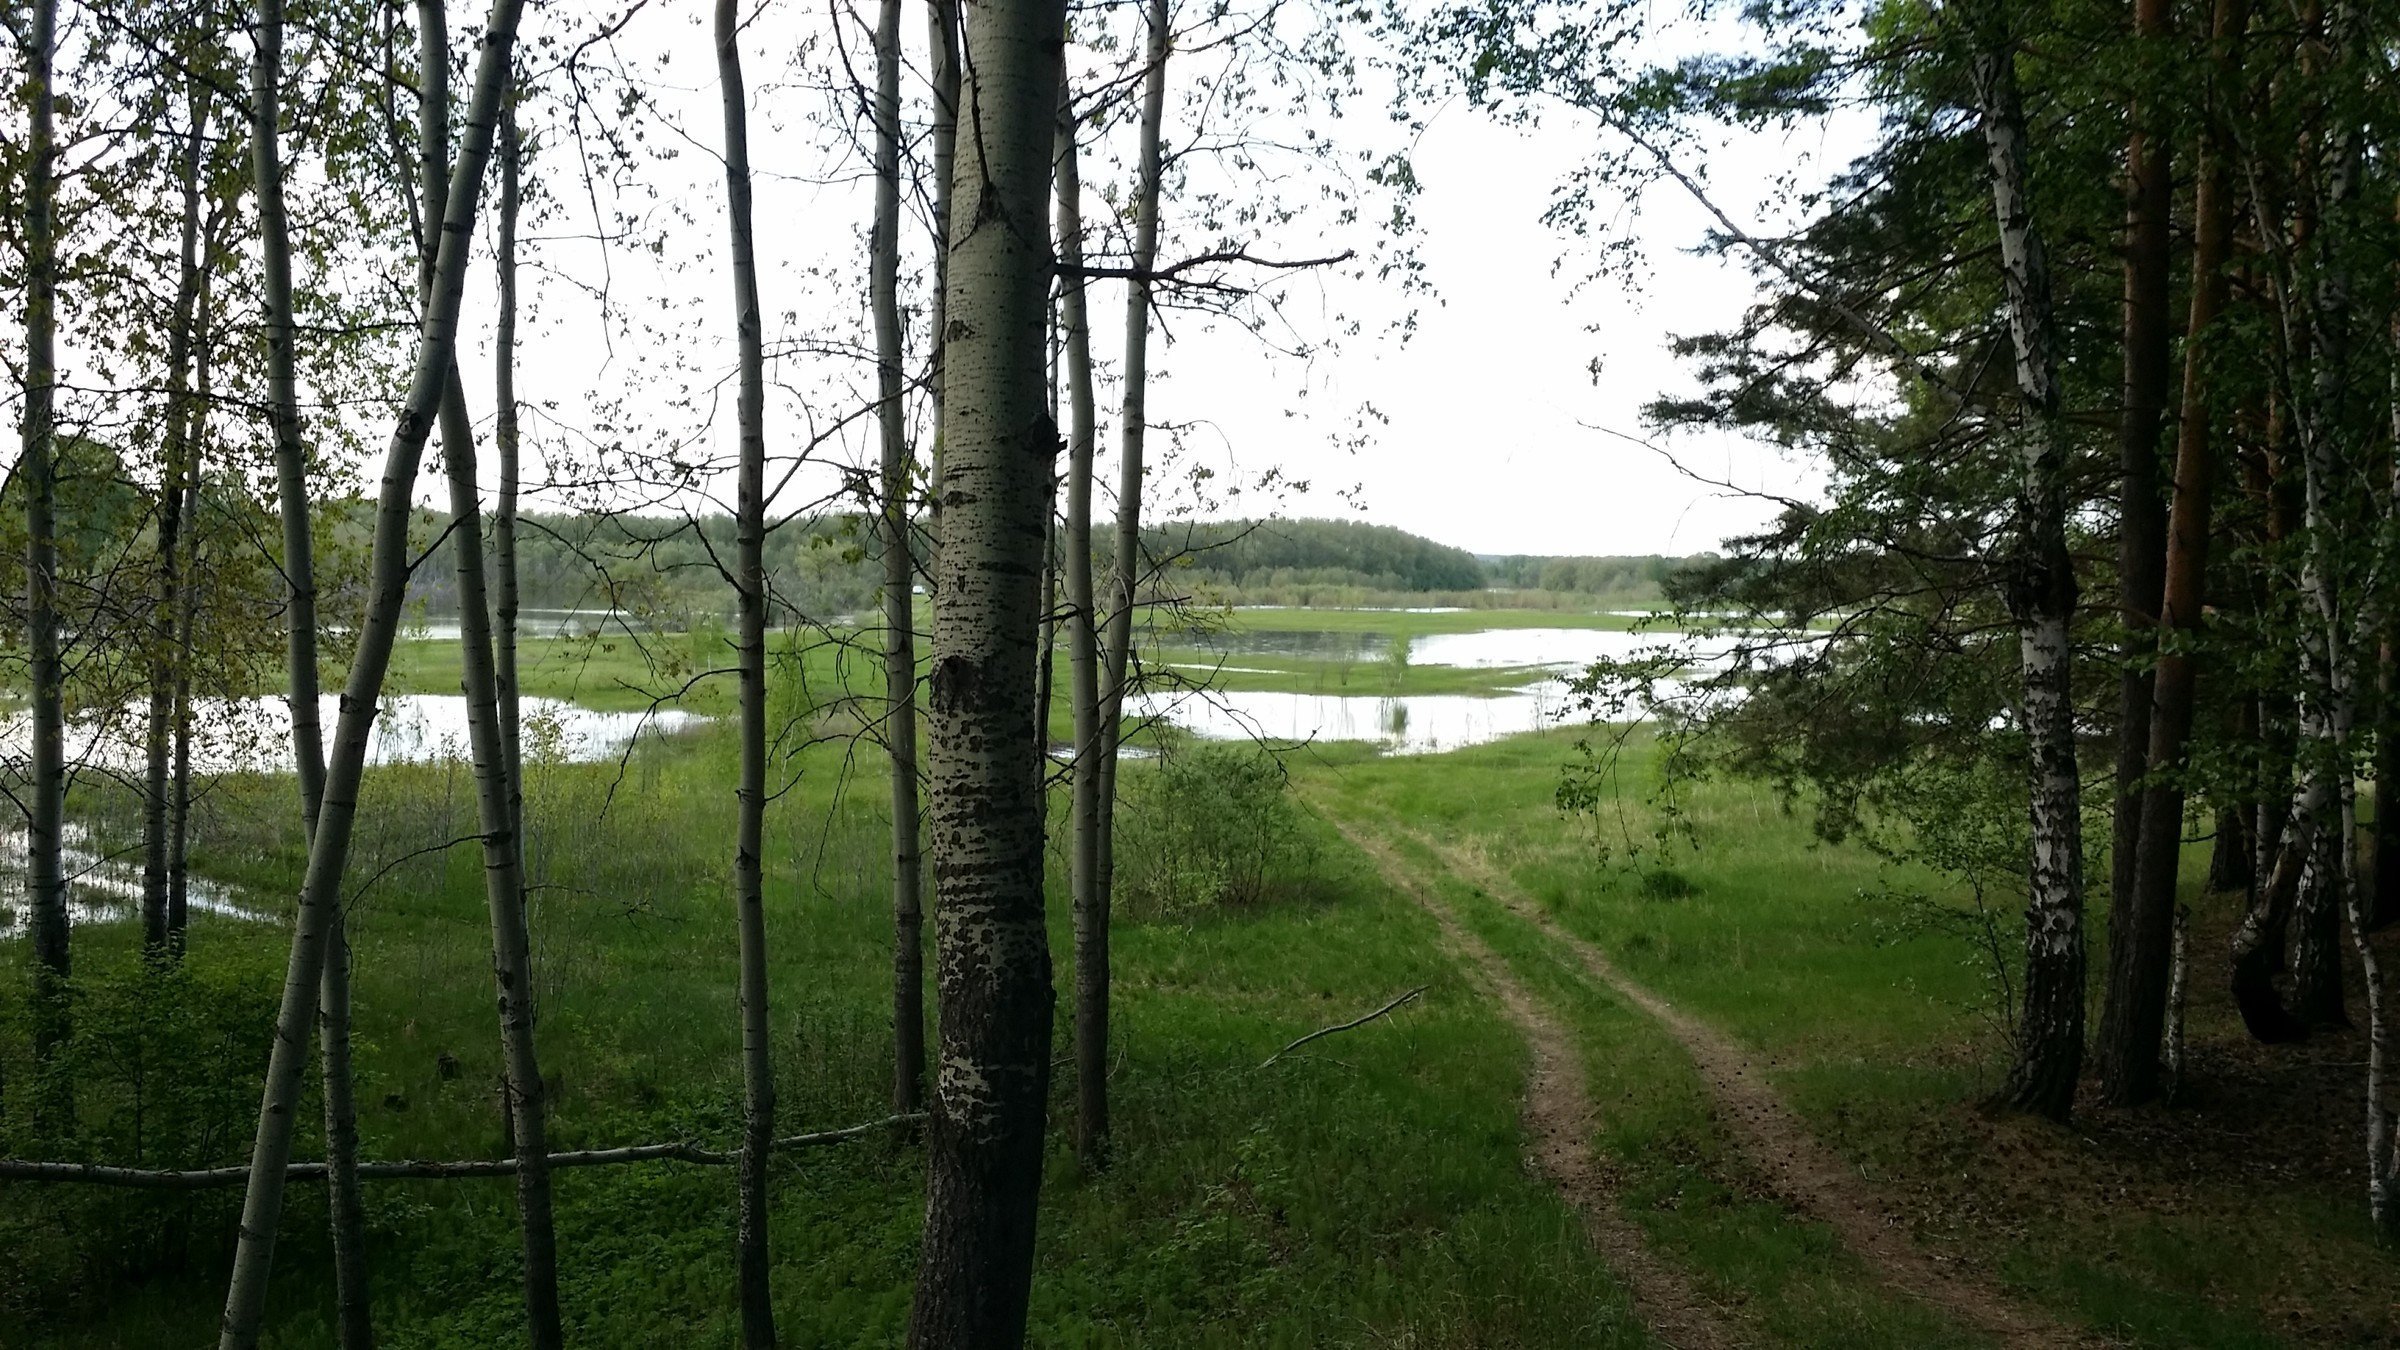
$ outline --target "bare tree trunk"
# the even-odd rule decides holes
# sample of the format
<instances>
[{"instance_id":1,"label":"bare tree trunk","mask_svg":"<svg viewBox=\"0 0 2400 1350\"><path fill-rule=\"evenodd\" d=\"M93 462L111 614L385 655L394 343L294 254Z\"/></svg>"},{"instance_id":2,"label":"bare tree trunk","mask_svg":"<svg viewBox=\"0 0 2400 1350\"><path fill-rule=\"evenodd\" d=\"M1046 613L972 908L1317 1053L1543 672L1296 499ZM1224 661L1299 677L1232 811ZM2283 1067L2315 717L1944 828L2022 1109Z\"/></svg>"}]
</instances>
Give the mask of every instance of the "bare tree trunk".
<instances>
[{"instance_id":1,"label":"bare tree trunk","mask_svg":"<svg viewBox=\"0 0 2400 1350\"><path fill-rule=\"evenodd\" d=\"M935 590L935 649L929 688L929 814L938 881L939 1066L928 1129L927 1208L908 1343L920 1350L1012 1350L1023 1343L1040 1184L1054 998L1043 902L1043 817L1033 782L1033 682L1044 503L1058 445L1045 404L1042 338L1052 261L1047 214L1064 9L1056 0L987 0L970 11L965 45L977 134L963 139L954 177L956 221L974 223L951 239L942 460L936 485L945 504Z\"/></svg>"},{"instance_id":2,"label":"bare tree trunk","mask_svg":"<svg viewBox=\"0 0 2400 1350\"><path fill-rule=\"evenodd\" d=\"M249 1350L256 1345L280 1216L307 1028L318 1011L320 982L353 827L366 750L406 595L413 491L423 451L453 369L456 332L477 196L490 152L522 0L496 0L485 29L464 144L449 183L437 258L409 389L391 439L378 499L370 564L370 593L342 703L302 890L268 1069L220 1338L221 1350Z\"/></svg>"},{"instance_id":3,"label":"bare tree trunk","mask_svg":"<svg viewBox=\"0 0 2400 1350\"><path fill-rule=\"evenodd\" d=\"M1069 421L1065 563L1070 649L1070 678L1075 740L1070 811L1071 882L1075 973L1075 1050L1078 1096L1075 1147L1086 1167L1099 1164L1105 1139L1108 1024L1108 897L1100 876L1104 745L1092 567L1092 487L1096 421L1086 283L1079 270L1083 264L1078 128L1070 90L1062 80L1058 113L1056 181L1061 323Z\"/></svg>"},{"instance_id":4,"label":"bare tree trunk","mask_svg":"<svg viewBox=\"0 0 2400 1350\"><path fill-rule=\"evenodd\" d=\"M763 322L757 288L746 99L739 45L738 0L715 0L714 29L724 128L727 199L739 365L737 547L741 763L734 867L744 1088L744 1130L738 1172L737 1270L744 1343L748 1350L771 1350L776 1341L770 1281L768 1176L775 1110L763 897L763 817L766 800L768 716L766 700L767 582L764 560L764 441Z\"/></svg>"},{"instance_id":5,"label":"bare tree trunk","mask_svg":"<svg viewBox=\"0 0 2400 1350\"><path fill-rule=\"evenodd\" d=\"M65 881L60 853L65 776L55 525L55 345L58 271L55 198L58 171L53 122L57 0L33 0L26 35L25 87L29 105L23 200L26 359L19 473L24 482L27 535L27 613L31 719L31 780L28 785L26 890L33 962L34 1039L37 1061L47 1065L72 1033L70 942ZM71 1128L72 1093L61 1080L36 1095L36 1134L49 1137Z\"/></svg>"},{"instance_id":6,"label":"bare tree trunk","mask_svg":"<svg viewBox=\"0 0 2400 1350\"><path fill-rule=\"evenodd\" d=\"M170 943L180 957L185 947L188 912L188 849L191 813L192 662L196 644L199 604L199 483L205 460L205 426L194 441L183 491L185 528L179 572L182 584L175 603L175 639L176 655L173 697L174 719L167 870ZM207 342L202 342L199 385L203 407L209 400Z\"/></svg>"},{"instance_id":7,"label":"bare tree trunk","mask_svg":"<svg viewBox=\"0 0 2400 1350\"><path fill-rule=\"evenodd\" d=\"M945 402L952 229L957 127L963 64L960 0L928 0L929 78L932 93L931 158L934 285L931 297L927 382L935 412L932 469L934 482L941 481L944 423L941 412ZM938 491L929 494L928 513L934 547L938 548L942 499Z\"/></svg>"},{"instance_id":8,"label":"bare tree trunk","mask_svg":"<svg viewBox=\"0 0 2400 1350\"><path fill-rule=\"evenodd\" d=\"M2148 767L2154 678L2149 665L2159 649L2154 634L2165 583L2167 524L2158 475L2158 441L2170 373L2170 229L2173 200L2170 141L2157 108L2138 94L2129 107L2127 210L2125 237L2122 406L2119 422L2121 501L2119 540L2120 609L2125 630L2112 845L2112 928L2134 891L2136 858L2142 829L2140 781ZM2168 0L2134 0L2134 41L2150 74L2172 28Z\"/></svg>"},{"instance_id":9,"label":"bare tree trunk","mask_svg":"<svg viewBox=\"0 0 2400 1350\"><path fill-rule=\"evenodd\" d=\"M161 468L154 577L143 803L144 868L140 909L146 953L154 960L169 960L178 954L170 921L168 861L177 661L175 616L180 595L184 489L195 422L200 415L190 395L193 330L202 274L200 164L210 105L206 85L196 85L188 101L188 131L180 173L183 211L177 292L167 340L168 394L162 425Z\"/></svg>"},{"instance_id":10,"label":"bare tree trunk","mask_svg":"<svg viewBox=\"0 0 2400 1350\"><path fill-rule=\"evenodd\" d=\"M876 197L870 283L877 347L881 448L881 507L879 528L883 570L886 701L885 734L891 772L894 1062L891 1102L895 1115L923 1110L924 1068L922 856L917 767L915 583L909 516L912 463L907 437L900 306L898 302L900 90L902 0L882 0L876 34Z\"/></svg>"},{"instance_id":11,"label":"bare tree trunk","mask_svg":"<svg viewBox=\"0 0 2400 1350\"><path fill-rule=\"evenodd\" d=\"M495 333L495 443L499 478L494 520L493 555L497 595L494 634L495 676L511 836L517 846L522 877L524 845L520 694L517 642L519 599L516 538L520 489L520 427L514 384L517 316L517 230L520 207L520 143L513 99L503 108L498 147L500 173L496 249L499 301Z\"/></svg>"},{"instance_id":12,"label":"bare tree trunk","mask_svg":"<svg viewBox=\"0 0 2400 1350\"><path fill-rule=\"evenodd\" d=\"M2096 1050L2103 1102L2118 1106L2138 1105L2158 1095L2185 806L2182 770L2196 705L2196 667L2191 648L2203 623L2214 470L2207 358L2218 315L2225 304L2234 196L2231 139L2220 123L2229 108L2212 107L2195 198L2195 235L2183 389L2147 764L2132 890L2119 896L2111 921L2107 997ZM2237 96L2249 0L2217 0L2213 22L2212 103L2227 105Z\"/></svg>"},{"instance_id":13,"label":"bare tree trunk","mask_svg":"<svg viewBox=\"0 0 2400 1350\"><path fill-rule=\"evenodd\" d=\"M2084 1016L2080 794L2073 724L2070 627L2077 589L2065 536L2069 432L2060 410L2056 330L2047 264L2027 195L2024 119L2015 76L2013 38L1993 30L1980 38L1974 71L1993 190L2018 388L2037 424L2025 447L2008 600L2020 632L2023 666L2022 713L2030 757L2030 811L2032 832L2023 1009L2012 1070L2002 1095L2017 1108L2063 1119L2071 1109L2082 1057Z\"/></svg>"},{"instance_id":14,"label":"bare tree trunk","mask_svg":"<svg viewBox=\"0 0 2400 1350\"><path fill-rule=\"evenodd\" d=\"M284 13L283 0L260 0L252 73L252 136L266 307L268 387L284 548L289 704L305 834L314 852L327 774L319 712L316 597L310 496L296 379L296 328L278 123ZM334 1260L338 1338L343 1350L371 1350L375 1343L364 1251L364 1219L357 1172L358 1146L350 1033L349 946L339 896L331 896L325 907L317 1015L321 1061L321 1098L327 1151L329 1228ZM188 759L178 789L188 794Z\"/></svg>"},{"instance_id":15,"label":"bare tree trunk","mask_svg":"<svg viewBox=\"0 0 2400 1350\"><path fill-rule=\"evenodd\" d=\"M556 1280L556 1247L547 1161L545 1089L536 1054L530 943L524 892L505 779L472 428L454 365L440 409L443 456L448 479L461 628L460 651L490 918L509 1125L515 1157L529 1338L537 1350L555 1350L562 1342Z\"/></svg>"},{"instance_id":16,"label":"bare tree trunk","mask_svg":"<svg viewBox=\"0 0 2400 1350\"><path fill-rule=\"evenodd\" d=\"M1105 1073L1109 968L1107 946L1113 890L1113 819L1138 583L1142 565L1139 533L1145 470L1147 343L1161 201L1162 129L1171 32L1166 0L1149 0L1147 7L1146 74L1140 128L1134 243L1127 302L1118 512L1106 637L1103 646L1101 745L1096 767L1098 778L1097 880L1091 909L1094 953L1088 964L1078 961L1078 1006L1094 1005L1092 1054L1101 1067L1079 1097L1078 1140L1088 1162L1105 1159L1108 1125Z\"/></svg>"}]
</instances>

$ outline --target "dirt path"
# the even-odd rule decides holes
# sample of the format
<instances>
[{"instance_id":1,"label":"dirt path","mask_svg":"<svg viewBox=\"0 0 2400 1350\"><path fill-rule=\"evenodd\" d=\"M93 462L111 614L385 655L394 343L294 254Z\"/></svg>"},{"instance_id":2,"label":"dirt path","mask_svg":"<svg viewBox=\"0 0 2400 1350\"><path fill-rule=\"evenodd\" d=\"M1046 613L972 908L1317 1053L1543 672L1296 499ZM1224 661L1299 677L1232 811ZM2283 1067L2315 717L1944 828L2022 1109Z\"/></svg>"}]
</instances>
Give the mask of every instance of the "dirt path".
<instances>
[{"instance_id":1,"label":"dirt path","mask_svg":"<svg viewBox=\"0 0 2400 1350\"><path fill-rule=\"evenodd\" d=\"M1663 1025L1692 1058L1750 1162L1790 1205L1834 1228L1851 1251L1875 1268L1890 1286L1934 1306L2012 1347L2103 1346L2113 1344L2016 1301L1980 1272L1938 1258L1915 1244L1896 1208L1885 1201L1874 1186L1822 1145L1782 1100L1742 1047L1707 1023L1683 1011L1624 974L1595 945L1567 930L1487 858L1410 832L1415 839L1471 884L1572 951L1590 974ZM1388 869L1397 859L1342 829Z\"/></svg>"},{"instance_id":2,"label":"dirt path","mask_svg":"<svg viewBox=\"0 0 2400 1350\"><path fill-rule=\"evenodd\" d=\"M1414 873L1384 842L1337 820L1334 826L1373 861L1391 886L1414 899L1439 925L1447 947L1479 971L1509 1019L1525 1037L1533 1053L1525 1106L1531 1160L1578 1213L1590 1241L1630 1291L1635 1313L1661 1343L1677 1350L1729 1350L1750 1343L1731 1314L1702 1297L1685 1274L1651 1251L1641 1231L1620 1213L1612 1180L1591 1159L1595 1117L1578 1055L1568 1031L1530 996L1488 944L1459 924L1449 908L1427 893Z\"/></svg>"}]
</instances>

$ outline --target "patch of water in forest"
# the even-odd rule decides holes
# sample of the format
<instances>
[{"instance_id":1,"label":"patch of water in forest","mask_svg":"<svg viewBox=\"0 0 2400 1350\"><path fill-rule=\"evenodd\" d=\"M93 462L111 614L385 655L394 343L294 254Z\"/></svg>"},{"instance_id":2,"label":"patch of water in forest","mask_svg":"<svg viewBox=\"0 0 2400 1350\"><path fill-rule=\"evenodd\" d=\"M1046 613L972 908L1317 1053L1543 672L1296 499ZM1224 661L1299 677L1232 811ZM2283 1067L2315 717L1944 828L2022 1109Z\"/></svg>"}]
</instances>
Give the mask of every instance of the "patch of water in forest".
<instances>
[{"instance_id":1,"label":"patch of water in forest","mask_svg":"<svg viewBox=\"0 0 2400 1350\"><path fill-rule=\"evenodd\" d=\"M520 699L526 750L563 762L595 762L615 758L639 735L669 735L705 719L683 710L602 711L551 698L528 696ZM194 699L193 771L204 776L240 772L288 772L293 764L290 709L282 698ZM366 759L369 766L470 758L466 699L459 695L390 695L383 699L370 733ZM146 703L71 717L66 732L66 758L75 767L138 777L146 761ZM0 716L0 761L16 776L30 755L30 714L21 710ZM340 697L329 695L320 700L320 717L329 743L338 718Z\"/></svg>"},{"instance_id":2,"label":"patch of water in forest","mask_svg":"<svg viewBox=\"0 0 2400 1350\"><path fill-rule=\"evenodd\" d=\"M60 840L62 869L67 879L70 924L136 919L143 890L142 860L137 852L99 853L82 824L70 820L62 825ZM29 833L21 824L0 831L0 939L23 937L29 924L25 878L30 858ZM232 887L187 873L186 904L188 913L262 922L275 916L250 902Z\"/></svg>"}]
</instances>

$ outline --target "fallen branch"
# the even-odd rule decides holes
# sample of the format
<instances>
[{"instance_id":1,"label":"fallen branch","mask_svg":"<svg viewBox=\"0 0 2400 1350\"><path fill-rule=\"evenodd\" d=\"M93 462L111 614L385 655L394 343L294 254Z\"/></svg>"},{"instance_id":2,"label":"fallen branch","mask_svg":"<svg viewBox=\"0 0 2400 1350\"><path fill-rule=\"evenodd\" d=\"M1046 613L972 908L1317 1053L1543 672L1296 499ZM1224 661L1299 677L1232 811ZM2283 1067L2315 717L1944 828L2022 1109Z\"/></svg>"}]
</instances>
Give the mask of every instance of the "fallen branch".
<instances>
[{"instance_id":1,"label":"fallen branch","mask_svg":"<svg viewBox=\"0 0 2400 1350\"><path fill-rule=\"evenodd\" d=\"M1414 1000L1427 991L1430 986L1419 986L1406 992L1374 1011L1351 1021L1322 1028L1302 1036L1286 1045L1259 1065L1259 1070L1268 1067L1290 1052L1315 1040L1359 1027L1382 1017Z\"/></svg>"},{"instance_id":2,"label":"fallen branch","mask_svg":"<svg viewBox=\"0 0 2400 1350\"><path fill-rule=\"evenodd\" d=\"M245 1185L251 1171L247 1165L182 1171L144 1169L97 1164L0 1159L0 1180L74 1182L147 1190L188 1191ZM547 1165L553 1169L663 1160L713 1166L732 1165L738 1156L683 1141L551 1153ZM401 1161L360 1163L356 1171L362 1179L438 1179L514 1175L518 1166L516 1158L447 1161ZM839 1144L888 1128L923 1122L925 1113L910 1113L834 1130L788 1136L774 1140L770 1148L776 1151ZM286 1169L286 1182L322 1181L328 1170L323 1162L294 1162Z\"/></svg>"}]
</instances>

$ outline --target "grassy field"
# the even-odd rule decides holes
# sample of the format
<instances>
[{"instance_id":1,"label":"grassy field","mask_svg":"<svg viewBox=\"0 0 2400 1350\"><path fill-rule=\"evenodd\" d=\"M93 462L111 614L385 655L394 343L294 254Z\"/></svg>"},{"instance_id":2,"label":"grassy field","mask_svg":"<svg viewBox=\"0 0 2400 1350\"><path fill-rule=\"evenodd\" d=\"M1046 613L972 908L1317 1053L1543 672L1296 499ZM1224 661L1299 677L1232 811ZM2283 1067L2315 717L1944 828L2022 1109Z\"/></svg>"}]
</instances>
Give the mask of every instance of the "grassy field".
<instances>
[{"instance_id":1,"label":"grassy field","mask_svg":"<svg viewBox=\"0 0 2400 1350\"><path fill-rule=\"evenodd\" d=\"M1595 1145L1630 1219L1760 1346L1979 1346L1977 1336L1887 1288L1822 1225L1798 1216L1742 1157L1681 1047L1460 870L1461 858L1496 868L1637 979L1748 1046L1811 1130L1903 1207L1917 1241L2075 1322L2146 1347L2400 1344L2385 1255L2369 1241L2352 1179L2357 1047L2338 1038L2276 1060L2249 1049L2212 980L2196 981L2190 1104L2047 1127L1978 1110L2003 1061L1982 964L1956 937L1927 933L1883 893L1934 886L1851 847L1824 846L1764 788L1712 782L1691 804L1700 847L1626 868L1601 861L1589 821L1560 816L1552 799L1572 736L1557 732L1432 757L1378 758L1362 746L1321 746L1293 762L1296 793L1316 813L1376 831L1577 1037L1599 1115ZM1525 1048L1421 911L1314 814L1303 853L1253 906L1123 919L1118 937L1117 1165L1086 1176L1058 1144L1049 1163L1032 1335L1037 1345L1536 1347L1650 1344L1568 1207L1523 1165ZM533 763L526 787L543 1054L560 1148L682 1137L729 1145L739 1096L728 873L734 745L717 725L639 749L624 766ZM354 865L362 1131L371 1158L503 1154L480 862L467 847L474 802L463 768L420 764L372 773ZM769 813L769 903L781 1120L792 1131L877 1118L887 1102L889 929L882 757L838 742L799 752ZM78 929L85 1030L75 1052L88 1158L160 1165L225 1164L243 1156L286 937L275 925L203 917L182 982L152 989L122 924ZM238 1192L169 1197L12 1185L0 1203L0 1346L199 1345L212 1334ZM726 1344L732 1336L730 1175L664 1163L560 1175L564 1299L577 1345ZM904 1324L921 1203L919 1157L903 1138L785 1156L776 1167L776 1303L792 1345L888 1346ZM379 1183L368 1195L378 1324L391 1347L516 1344L515 1216L505 1181ZM195 866L269 903L294 891L301 846L286 779L221 781L198 808ZM685 664L660 673L626 647L527 643L527 691L631 707L714 663L719 633L658 640ZM322 1199L303 1188L286 1215L270 1343L311 1348L331 1341ZM838 694L873 683L872 661L826 647L782 656L776 704L795 720L838 716ZM0 1149L26 1155L24 962L0 966ZM1490 626L1492 617L1243 611L1286 632L1401 622ZM1277 1046L1425 984L1430 992L1398 1013L1260 1068ZM431 691L456 674L440 644L405 644L395 674ZM131 826L120 800L85 800L105 847ZM2323 1097L2322 1128L2284 1125L2293 1091ZM1622 822L1638 832L1646 765L1637 751ZM2200 942L2221 941L2225 902L2201 906ZM1067 925L1055 875L1052 926L1062 973ZM702 680L694 703L718 712L723 680ZM319 1149L310 1102L299 1152Z\"/></svg>"},{"instance_id":2,"label":"grassy field","mask_svg":"<svg viewBox=\"0 0 2400 1350\"><path fill-rule=\"evenodd\" d=\"M1439 1345L1642 1345L1619 1291L1560 1202L1519 1165L1515 1116L1522 1066L1504 1028L1435 949L1428 920L1392 905L1360 864L1320 835L1317 862L1256 911L1171 924L1128 923L1120 933L1119 1164L1097 1177L1052 1156L1035 1311L1037 1344L1198 1346ZM732 810L730 739L713 732L642 754L601 819L611 769L540 767L529 776L543 1048L561 1147L666 1137L732 1138L737 1037L721 841ZM492 1094L497 1072L479 869L469 850L407 858L425 840L455 836L472 804L456 772L417 768L376 775L359 872L389 869L355 908L364 1150L374 1158L504 1153ZM847 1123L880 1115L886 1095L888 939L876 770L826 750L776 806L770 850L778 1067L787 1129ZM91 1346L198 1344L213 1327L234 1193L194 1200L13 1188L0 1211L0 1244L30 1260L1 1279L19 1320L0 1324L0 1344ZM565 1300L578 1345L724 1344L732 1334L729 1175L667 1164L563 1174L558 1181ZM904 1322L920 1196L914 1151L880 1142L789 1157L777 1167L776 1298L787 1338L796 1345L890 1345ZM506 1345L516 1341L513 1212L504 1181L379 1184L369 1196L379 1322L392 1346ZM228 784L210 800L201 864L270 894L288 891L299 854L282 784ZM288 1214L276 1285L273 1344L315 1347L329 1342L321 1202L303 1191ZM204 982L271 992L283 939L273 928L222 920L196 930L190 962ZM1357 1015L1416 983L1433 989L1404 1014L1261 1070L1260 1061L1301 1032ZM134 977L128 931L86 928L80 967L97 986ZM172 1212L174 1249L86 1251L98 1229ZM103 1260L124 1268L133 1292L96 1301L83 1277ZM254 1034L223 1058L252 1084L264 1047ZM238 1160L238 1137L221 1130L213 1156L162 1159L188 1163ZM124 1112L121 1092L92 1094L88 1112ZM641 847L590 848L601 835Z\"/></svg>"},{"instance_id":3,"label":"grassy field","mask_svg":"<svg viewBox=\"0 0 2400 1350\"><path fill-rule=\"evenodd\" d=\"M1561 817L1551 796L1572 735L1555 732L1424 759L1329 760L1304 773L1308 794L1345 816L1388 822L1495 863L1573 931L1599 944L1634 978L1746 1044L1813 1131L1906 1205L1919 1238L1931 1248L1990 1269L2024 1297L2132 1343L2163 1348L2400 1342L2400 1318L2385 1295L2393 1265L2368 1232L2353 1153L2359 1045L2350 1037L2273 1059L2249 1044L2210 966L2196 961L2190 1029L2193 1080L2180 1106L2116 1113L2087 1111L2070 1130L1979 1110L2006 1065L1980 958L1958 937L1927 934L1882 894L1927 885L1852 848L1823 845L1762 786L1710 783L1692 802L1700 847L1666 860L1688 893L1664 899L1634 871L1597 864L1589 821ZM1706 1144L1655 1129L1683 1118L1674 1065L1643 1055L1628 1072L1595 1053L1593 1075L1614 1077L1629 1108L1603 1139L1642 1195L1674 1190ZM1754 1280L1758 1267L1699 1238L1678 1204L1638 1211L1664 1241L1707 1271ZM2245 1101L2265 1083L2287 1100L2301 1091L2341 1101L2320 1128L2297 1130ZM1607 993L1566 974L1561 1003L1604 1026L1629 1020ZM1563 960L1526 927L1485 903L1476 912L1540 969ZM2195 897L2197 951L2218 951L2238 897ZM1638 755L1628 778L1639 791L1645 770Z\"/></svg>"}]
</instances>

